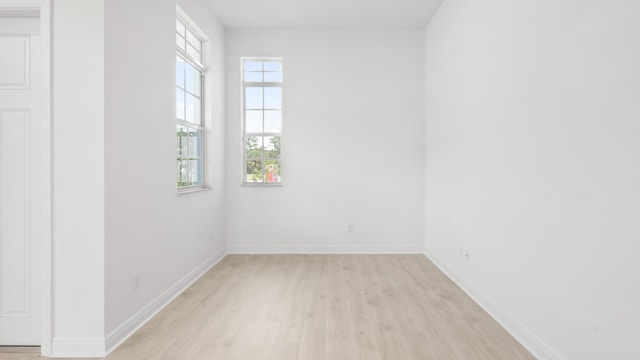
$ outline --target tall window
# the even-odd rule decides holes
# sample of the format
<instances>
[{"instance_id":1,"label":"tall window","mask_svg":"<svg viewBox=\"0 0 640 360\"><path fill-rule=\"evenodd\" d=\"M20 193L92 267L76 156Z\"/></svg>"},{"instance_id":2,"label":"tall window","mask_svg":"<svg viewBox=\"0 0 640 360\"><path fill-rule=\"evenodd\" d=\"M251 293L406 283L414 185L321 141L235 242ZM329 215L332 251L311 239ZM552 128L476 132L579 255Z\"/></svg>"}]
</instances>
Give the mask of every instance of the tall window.
<instances>
[{"instance_id":1,"label":"tall window","mask_svg":"<svg viewBox=\"0 0 640 360\"><path fill-rule=\"evenodd\" d=\"M205 69L203 65L203 42L186 22L179 18L176 21L176 111L177 133L177 188L195 187L204 185L203 143L204 133L203 110L203 82Z\"/></svg>"},{"instance_id":2,"label":"tall window","mask_svg":"<svg viewBox=\"0 0 640 360\"><path fill-rule=\"evenodd\" d=\"M266 58L242 58L243 74L242 78L243 96L243 183L249 185L278 185L282 183L281 166L282 99L283 74L282 59Z\"/></svg>"}]
</instances>

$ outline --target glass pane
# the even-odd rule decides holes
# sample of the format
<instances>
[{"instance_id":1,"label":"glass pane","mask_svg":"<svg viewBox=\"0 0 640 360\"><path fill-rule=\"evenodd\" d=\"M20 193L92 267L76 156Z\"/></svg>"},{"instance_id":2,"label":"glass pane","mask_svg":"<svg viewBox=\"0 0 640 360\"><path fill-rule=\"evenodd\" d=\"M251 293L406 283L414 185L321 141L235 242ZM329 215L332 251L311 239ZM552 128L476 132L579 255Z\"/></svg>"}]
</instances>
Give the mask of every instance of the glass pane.
<instances>
[{"instance_id":1,"label":"glass pane","mask_svg":"<svg viewBox=\"0 0 640 360\"><path fill-rule=\"evenodd\" d=\"M264 81L267 82L282 82L283 80L283 76L282 72L265 72L264 75Z\"/></svg>"},{"instance_id":2,"label":"glass pane","mask_svg":"<svg viewBox=\"0 0 640 360\"><path fill-rule=\"evenodd\" d=\"M280 160L266 160L264 166L264 182L273 183L277 183L281 182L280 167Z\"/></svg>"},{"instance_id":3,"label":"glass pane","mask_svg":"<svg viewBox=\"0 0 640 360\"><path fill-rule=\"evenodd\" d=\"M282 70L282 63L278 61L265 61L264 64L264 71L277 71L281 72Z\"/></svg>"},{"instance_id":4,"label":"glass pane","mask_svg":"<svg viewBox=\"0 0 640 360\"><path fill-rule=\"evenodd\" d=\"M187 158L199 158L201 154L201 140L200 142L201 136L201 131L194 129L190 129L188 132L188 138L187 136L188 143L188 147Z\"/></svg>"},{"instance_id":5,"label":"glass pane","mask_svg":"<svg viewBox=\"0 0 640 360\"><path fill-rule=\"evenodd\" d=\"M197 50L192 46L188 44L187 47L186 51L188 55L189 55L200 63L202 61L202 57L200 51Z\"/></svg>"},{"instance_id":6,"label":"glass pane","mask_svg":"<svg viewBox=\"0 0 640 360\"><path fill-rule=\"evenodd\" d=\"M245 153L247 159L262 159L262 137L252 136L246 138L245 143Z\"/></svg>"},{"instance_id":7,"label":"glass pane","mask_svg":"<svg viewBox=\"0 0 640 360\"><path fill-rule=\"evenodd\" d=\"M185 32L185 28L184 24L180 21L176 19L176 32L184 36Z\"/></svg>"},{"instance_id":8,"label":"glass pane","mask_svg":"<svg viewBox=\"0 0 640 360\"><path fill-rule=\"evenodd\" d=\"M195 124L201 125L201 119L200 112L201 114L200 100L192 95L187 93L186 96L186 118L185 120Z\"/></svg>"},{"instance_id":9,"label":"glass pane","mask_svg":"<svg viewBox=\"0 0 640 360\"><path fill-rule=\"evenodd\" d=\"M247 71L262 71L262 62L260 61L245 61L244 64L244 70Z\"/></svg>"},{"instance_id":10,"label":"glass pane","mask_svg":"<svg viewBox=\"0 0 640 360\"><path fill-rule=\"evenodd\" d=\"M188 180L188 185L197 185L201 184L202 174L201 165L201 161L199 160L188 160L188 175L187 182Z\"/></svg>"},{"instance_id":11,"label":"glass pane","mask_svg":"<svg viewBox=\"0 0 640 360\"><path fill-rule=\"evenodd\" d=\"M265 87L264 90L264 109L281 109L282 97L282 88L278 87Z\"/></svg>"},{"instance_id":12,"label":"glass pane","mask_svg":"<svg viewBox=\"0 0 640 360\"><path fill-rule=\"evenodd\" d=\"M185 71L184 66L185 64L183 59L179 56L177 56L176 59L176 86L178 86L182 88L184 88L185 84L184 79L184 73Z\"/></svg>"},{"instance_id":13,"label":"glass pane","mask_svg":"<svg viewBox=\"0 0 640 360\"><path fill-rule=\"evenodd\" d=\"M262 82L262 72L245 72L244 82Z\"/></svg>"},{"instance_id":14,"label":"glass pane","mask_svg":"<svg viewBox=\"0 0 640 360\"><path fill-rule=\"evenodd\" d=\"M181 49L186 51L185 46L185 39L181 36L177 34L176 35L176 43L177 47Z\"/></svg>"},{"instance_id":15,"label":"glass pane","mask_svg":"<svg viewBox=\"0 0 640 360\"><path fill-rule=\"evenodd\" d=\"M245 109L263 109L263 87L247 87L245 94Z\"/></svg>"},{"instance_id":16,"label":"glass pane","mask_svg":"<svg viewBox=\"0 0 640 360\"><path fill-rule=\"evenodd\" d=\"M199 97L201 96L201 73L190 64L185 62L186 82L186 90L194 94Z\"/></svg>"},{"instance_id":17,"label":"glass pane","mask_svg":"<svg viewBox=\"0 0 640 360\"><path fill-rule=\"evenodd\" d=\"M188 183L188 160L178 160L177 163L177 175L178 187L190 185Z\"/></svg>"},{"instance_id":18,"label":"glass pane","mask_svg":"<svg viewBox=\"0 0 640 360\"><path fill-rule=\"evenodd\" d=\"M176 117L179 119L185 120L185 95L184 91L178 88L176 88Z\"/></svg>"},{"instance_id":19,"label":"glass pane","mask_svg":"<svg viewBox=\"0 0 640 360\"><path fill-rule=\"evenodd\" d=\"M279 110L277 111L265 111L264 118L264 132L281 132L282 128L282 114Z\"/></svg>"},{"instance_id":20,"label":"glass pane","mask_svg":"<svg viewBox=\"0 0 640 360\"><path fill-rule=\"evenodd\" d=\"M189 186L194 185L193 176L193 171L191 167L191 161L189 160L184 160L185 164L185 173L183 179L183 186Z\"/></svg>"},{"instance_id":21,"label":"glass pane","mask_svg":"<svg viewBox=\"0 0 640 360\"><path fill-rule=\"evenodd\" d=\"M264 154L265 158L270 159L278 159L280 156L280 137L270 136L266 136L268 137L264 137Z\"/></svg>"},{"instance_id":22,"label":"glass pane","mask_svg":"<svg viewBox=\"0 0 640 360\"><path fill-rule=\"evenodd\" d=\"M179 159L187 154L187 128L183 126L179 125L177 125L177 155L178 159Z\"/></svg>"},{"instance_id":23,"label":"glass pane","mask_svg":"<svg viewBox=\"0 0 640 360\"><path fill-rule=\"evenodd\" d=\"M194 48L196 50L200 51L202 50L202 46L201 42L191 31L187 30L186 39Z\"/></svg>"},{"instance_id":24,"label":"glass pane","mask_svg":"<svg viewBox=\"0 0 640 360\"><path fill-rule=\"evenodd\" d=\"M263 165L261 160L247 160L246 165L246 177L245 181L250 183L253 182L263 182Z\"/></svg>"},{"instance_id":25,"label":"glass pane","mask_svg":"<svg viewBox=\"0 0 640 360\"><path fill-rule=\"evenodd\" d=\"M245 111L245 132L250 133L259 133L263 132L263 124L262 111L247 110L249 111Z\"/></svg>"}]
</instances>

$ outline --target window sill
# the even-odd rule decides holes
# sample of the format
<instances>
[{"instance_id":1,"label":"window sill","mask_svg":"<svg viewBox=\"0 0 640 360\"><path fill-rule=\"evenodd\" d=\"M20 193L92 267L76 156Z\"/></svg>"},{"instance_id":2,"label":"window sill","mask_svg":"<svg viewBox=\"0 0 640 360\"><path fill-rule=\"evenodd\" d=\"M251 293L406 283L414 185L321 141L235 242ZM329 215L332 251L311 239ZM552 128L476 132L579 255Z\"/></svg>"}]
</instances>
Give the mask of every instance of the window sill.
<instances>
[{"instance_id":1,"label":"window sill","mask_svg":"<svg viewBox=\"0 0 640 360\"><path fill-rule=\"evenodd\" d=\"M246 183L246 182L241 184L242 187L282 187L283 185L283 183L282 182L278 183Z\"/></svg>"},{"instance_id":2,"label":"window sill","mask_svg":"<svg viewBox=\"0 0 640 360\"><path fill-rule=\"evenodd\" d=\"M180 195L193 193L207 191L211 190L211 187L204 185L200 186L186 187L178 188L177 190L177 194Z\"/></svg>"}]
</instances>

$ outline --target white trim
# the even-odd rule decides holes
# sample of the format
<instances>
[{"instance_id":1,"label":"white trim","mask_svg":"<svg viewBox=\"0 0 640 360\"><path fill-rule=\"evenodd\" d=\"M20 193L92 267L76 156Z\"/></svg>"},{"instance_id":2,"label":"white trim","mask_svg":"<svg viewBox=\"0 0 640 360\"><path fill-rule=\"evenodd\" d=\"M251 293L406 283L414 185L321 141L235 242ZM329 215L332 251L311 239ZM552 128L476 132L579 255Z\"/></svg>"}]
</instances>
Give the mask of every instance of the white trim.
<instances>
[{"instance_id":1,"label":"white trim","mask_svg":"<svg viewBox=\"0 0 640 360\"><path fill-rule=\"evenodd\" d=\"M212 188L206 185L200 185L196 186L192 186L178 187L177 190L177 195L189 194L199 192L212 190Z\"/></svg>"},{"instance_id":2,"label":"white trim","mask_svg":"<svg viewBox=\"0 0 640 360\"><path fill-rule=\"evenodd\" d=\"M105 343L103 338L54 338L52 342L51 357L54 358L84 358L105 357Z\"/></svg>"},{"instance_id":3,"label":"white trim","mask_svg":"<svg viewBox=\"0 0 640 360\"><path fill-rule=\"evenodd\" d=\"M179 56L182 57L185 62L190 62L188 63L195 67L194 68L204 74L206 70L205 66L199 61L195 59L185 51L178 47L176 50ZM202 53L201 56L203 57Z\"/></svg>"},{"instance_id":4,"label":"white trim","mask_svg":"<svg viewBox=\"0 0 640 360\"><path fill-rule=\"evenodd\" d=\"M227 254L423 254L425 248L421 245L227 245Z\"/></svg>"},{"instance_id":5,"label":"white trim","mask_svg":"<svg viewBox=\"0 0 640 360\"><path fill-rule=\"evenodd\" d=\"M202 42L204 52L204 47L205 43L209 41L209 39L205 32L200 29L195 21L176 3L176 15L192 33L193 32Z\"/></svg>"},{"instance_id":6,"label":"white trim","mask_svg":"<svg viewBox=\"0 0 640 360\"><path fill-rule=\"evenodd\" d=\"M52 64L51 60L52 50L52 17L51 0L42 0L40 10L40 33L42 45L42 86L43 90L42 119L42 148L46 150L42 160L44 167L44 174L50 174L43 179L43 200L42 209L43 227L41 243L42 275L41 281L42 289L40 296L42 311L41 321L42 325L41 355L48 356L52 353L53 341L52 342L53 333L52 329L53 323L53 303L52 299L53 287L52 277L53 271L52 233L53 177L53 138L52 101Z\"/></svg>"},{"instance_id":7,"label":"white trim","mask_svg":"<svg viewBox=\"0 0 640 360\"><path fill-rule=\"evenodd\" d=\"M284 185L284 181L281 181L276 183L272 182L244 182L240 184L243 187L281 187Z\"/></svg>"},{"instance_id":8,"label":"white trim","mask_svg":"<svg viewBox=\"0 0 640 360\"><path fill-rule=\"evenodd\" d=\"M225 252L223 249L208 259L164 292L154 300L123 323L107 335L106 342L106 352L105 356L109 354L113 351L149 321L209 270L225 257Z\"/></svg>"},{"instance_id":9,"label":"white trim","mask_svg":"<svg viewBox=\"0 0 640 360\"><path fill-rule=\"evenodd\" d=\"M0 0L0 16L6 16L29 17L36 17L40 16L40 11L43 6L45 2L48 2L48 0L34 0L30 1L20 0Z\"/></svg>"},{"instance_id":10,"label":"white trim","mask_svg":"<svg viewBox=\"0 0 640 360\"><path fill-rule=\"evenodd\" d=\"M500 309L490 297L479 288L463 277L457 274L449 268L432 252L425 249L424 255L475 302L483 309L534 356L540 360L562 360L562 358L551 349L534 334L521 324L516 321Z\"/></svg>"}]
</instances>

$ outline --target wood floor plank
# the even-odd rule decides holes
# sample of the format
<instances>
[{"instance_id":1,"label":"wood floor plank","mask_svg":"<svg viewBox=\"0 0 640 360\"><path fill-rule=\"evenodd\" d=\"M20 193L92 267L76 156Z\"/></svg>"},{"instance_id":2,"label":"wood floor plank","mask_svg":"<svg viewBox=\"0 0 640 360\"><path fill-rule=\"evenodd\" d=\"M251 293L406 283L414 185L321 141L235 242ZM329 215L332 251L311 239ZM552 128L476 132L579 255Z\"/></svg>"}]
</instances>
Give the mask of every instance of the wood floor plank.
<instances>
[{"instance_id":1,"label":"wood floor plank","mask_svg":"<svg viewBox=\"0 0 640 360\"><path fill-rule=\"evenodd\" d=\"M526 360L534 358L459 288L422 255L229 255L109 356L107 360L155 359L224 360L303 360L413 360L469 360L473 359L508 360ZM33 357L19 357L14 360L33 360Z\"/></svg>"}]
</instances>

